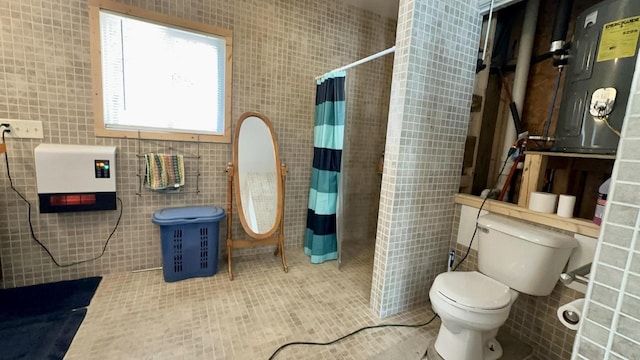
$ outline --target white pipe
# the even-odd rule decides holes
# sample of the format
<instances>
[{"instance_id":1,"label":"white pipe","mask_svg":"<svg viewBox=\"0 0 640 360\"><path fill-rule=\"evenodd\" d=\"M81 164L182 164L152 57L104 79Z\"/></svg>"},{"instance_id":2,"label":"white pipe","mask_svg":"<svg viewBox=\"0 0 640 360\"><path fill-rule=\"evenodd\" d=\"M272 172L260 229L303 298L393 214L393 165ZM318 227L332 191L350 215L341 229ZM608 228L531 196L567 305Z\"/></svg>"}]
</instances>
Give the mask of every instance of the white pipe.
<instances>
[{"instance_id":1,"label":"white pipe","mask_svg":"<svg viewBox=\"0 0 640 360\"><path fill-rule=\"evenodd\" d=\"M491 26L492 17L494 4L494 0L491 0L489 15L485 37L484 47L483 51L482 60L484 63L486 56L488 43Z\"/></svg>"},{"instance_id":2,"label":"white pipe","mask_svg":"<svg viewBox=\"0 0 640 360\"><path fill-rule=\"evenodd\" d=\"M512 92L512 96L519 114L522 118L522 111L527 85L537 23L540 0L528 0L526 6L522 31L519 43L519 48ZM495 162L500 165L508 155L509 150L515 141L517 137L516 131L512 116L510 114L503 142L503 149L502 156ZM498 188L502 188L506 180L506 175L499 174ZM510 159L505 168L504 173L508 173L513 164Z\"/></svg>"},{"instance_id":3,"label":"white pipe","mask_svg":"<svg viewBox=\"0 0 640 360\"><path fill-rule=\"evenodd\" d=\"M523 0L495 0L493 10L496 11L515 4ZM494 0L480 0L479 3L478 8L480 12L479 16L484 16L490 13L490 4Z\"/></svg>"},{"instance_id":4,"label":"white pipe","mask_svg":"<svg viewBox=\"0 0 640 360\"><path fill-rule=\"evenodd\" d=\"M395 46L392 47L387 49L359 60L350 64L344 66L333 70L324 74L320 75L315 78L317 80L321 78L325 75L335 72L345 70L359 65L378 58L388 54L391 53L395 52Z\"/></svg>"}]
</instances>

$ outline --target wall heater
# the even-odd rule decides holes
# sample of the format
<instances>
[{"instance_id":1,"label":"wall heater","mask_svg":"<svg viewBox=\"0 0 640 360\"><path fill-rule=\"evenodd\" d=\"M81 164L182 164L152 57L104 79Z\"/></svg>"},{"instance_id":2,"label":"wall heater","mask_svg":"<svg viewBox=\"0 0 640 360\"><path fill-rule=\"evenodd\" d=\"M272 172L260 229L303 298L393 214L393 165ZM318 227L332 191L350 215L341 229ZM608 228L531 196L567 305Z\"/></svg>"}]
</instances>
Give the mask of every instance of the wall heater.
<instances>
[{"instance_id":1,"label":"wall heater","mask_svg":"<svg viewBox=\"0 0 640 360\"><path fill-rule=\"evenodd\" d=\"M55 144L40 144L34 149L37 188L39 199L39 208L41 213L74 212L81 211L116 210L116 147L108 146L65 145Z\"/></svg>"}]
</instances>

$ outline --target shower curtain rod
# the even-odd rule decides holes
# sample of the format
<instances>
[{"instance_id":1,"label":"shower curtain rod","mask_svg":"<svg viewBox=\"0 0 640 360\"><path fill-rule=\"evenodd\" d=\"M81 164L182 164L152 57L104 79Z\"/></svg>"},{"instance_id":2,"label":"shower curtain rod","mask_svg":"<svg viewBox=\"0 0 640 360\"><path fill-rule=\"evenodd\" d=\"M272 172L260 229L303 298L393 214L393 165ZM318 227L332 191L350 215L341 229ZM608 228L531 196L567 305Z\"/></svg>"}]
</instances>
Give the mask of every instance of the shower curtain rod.
<instances>
[{"instance_id":1,"label":"shower curtain rod","mask_svg":"<svg viewBox=\"0 0 640 360\"><path fill-rule=\"evenodd\" d=\"M392 47L387 49L359 60L350 64L344 66L333 70L324 74L320 75L315 78L317 80L321 78L325 75L338 71L346 70L350 68L354 67L367 62L391 53L395 52L395 46Z\"/></svg>"}]
</instances>

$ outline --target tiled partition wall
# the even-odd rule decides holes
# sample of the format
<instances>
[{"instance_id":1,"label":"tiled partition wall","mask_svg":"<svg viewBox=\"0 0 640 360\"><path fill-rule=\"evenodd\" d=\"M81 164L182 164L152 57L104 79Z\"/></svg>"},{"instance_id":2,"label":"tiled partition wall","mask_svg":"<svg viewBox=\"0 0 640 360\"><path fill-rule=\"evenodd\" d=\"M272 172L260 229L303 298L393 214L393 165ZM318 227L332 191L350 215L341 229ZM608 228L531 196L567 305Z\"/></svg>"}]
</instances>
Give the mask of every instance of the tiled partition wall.
<instances>
[{"instance_id":1,"label":"tiled partition wall","mask_svg":"<svg viewBox=\"0 0 640 360\"><path fill-rule=\"evenodd\" d=\"M543 297L532 296L524 294L519 294L518 298L511 308L509 317L504 325L500 328L500 332L506 332L533 347L533 355L539 359L552 360L564 360L570 358L576 332L563 326L557 318L557 308L575 299L583 297L583 294L558 283L554 289L551 295ZM457 243L461 205L456 205L455 216L452 231L451 248L456 250L456 264L467 251L467 247ZM472 249L464 263L463 262L457 270L468 271L477 271L477 251Z\"/></svg>"},{"instance_id":2,"label":"tiled partition wall","mask_svg":"<svg viewBox=\"0 0 640 360\"><path fill-rule=\"evenodd\" d=\"M371 299L372 309L384 317L428 300L428 289L435 276L446 268L446 259L454 210L453 195L458 191L463 151L469 117L481 23L476 1L447 1L401 0L398 24L385 155L385 166L382 184Z\"/></svg>"},{"instance_id":3,"label":"tiled partition wall","mask_svg":"<svg viewBox=\"0 0 640 360\"><path fill-rule=\"evenodd\" d=\"M84 0L0 0L0 118L44 121L45 143L114 145L118 147L117 190L124 204L123 218L103 257L98 260L67 268L56 268L42 250L30 239L26 206L9 188L4 165L0 165L0 256L3 274L2 288L160 266L159 229L149 221L154 211L171 206L212 204L224 207L226 200L226 163L231 160L231 144L202 144L198 147L192 143L138 141L134 139L107 139L94 137L89 46L88 3ZM161 1L129 0L124 3L234 30L233 66L232 118L236 119L245 111L257 111L266 114L274 124L282 159L289 168L286 187L285 244L294 250L303 243L312 153L315 76L392 46L395 42L396 22L346 5L342 1L236 0L189 0ZM91 213L39 214L33 213L34 231L61 263L66 263L98 255L117 218L117 211ZM202 157L198 170L195 161L186 162L187 171L199 171L202 175L199 180L200 194L157 195L144 191L144 196L138 197L137 173L141 171L136 154L153 151L165 152L168 145L183 153L200 153ZM33 149L40 141L10 139L7 144L14 184L37 207ZM374 76L354 85L351 113L368 115L371 108L382 115L389 96L374 81L383 75ZM381 62L369 65L370 72L391 71ZM187 178L187 190L195 189L195 178ZM225 228L223 223L220 240L223 248ZM236 218L234 232L242 235ZM254 252L271 251L265 248L257 248Z\"/></svg>"},{"instance_id":4,"label":"tiled partition wall","mask_svg":"<svg viewBox=\"0 0 640 360\"><path fill-rule=\"evenodd\" d=\"M639 236L640 230L640 60L637 64L618 151L613 173L609 197L592 271L592 279L587 293L584 320L579 329L572 359L593 360L605 359L609 360L636 359L640 356L640 240Z\"/></svg>"}]
</instances>

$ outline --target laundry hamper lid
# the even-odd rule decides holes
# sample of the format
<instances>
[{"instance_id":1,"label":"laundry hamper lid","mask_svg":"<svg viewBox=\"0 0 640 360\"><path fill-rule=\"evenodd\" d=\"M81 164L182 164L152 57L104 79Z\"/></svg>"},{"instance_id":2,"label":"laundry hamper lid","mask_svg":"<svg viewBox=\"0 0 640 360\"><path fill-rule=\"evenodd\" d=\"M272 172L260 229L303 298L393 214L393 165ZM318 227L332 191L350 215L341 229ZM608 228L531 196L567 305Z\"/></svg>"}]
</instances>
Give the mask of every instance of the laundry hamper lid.
<instances>
[{"instance_id":1,"label":"laundry hamper lid","mask_svg":"<svg viewBox=\"0 0 640 360\"><path fill-rule=\"evenodd\" d=\"M193 223L213 222L221 220L225 217L225 213L223 209L215 206L192 206L190 207L182 207L168 208L156 211L153 215L152 222L159 225L169 225Z\"/></svg>"},{"instance_id":2,"label":"laundry hamper lid","mask_svg":"<svg viewBox=\"0 0 640 360\"><path fill-rule=\"evenodd\" d=\"M491 310L503 308L509 304L511 300L511 296L509 287L478 272L450 272L441 274L435 278L434 284L437 288L440 294L459 304L469 307L478 309Z\"/></svg>"}]
</instances>

